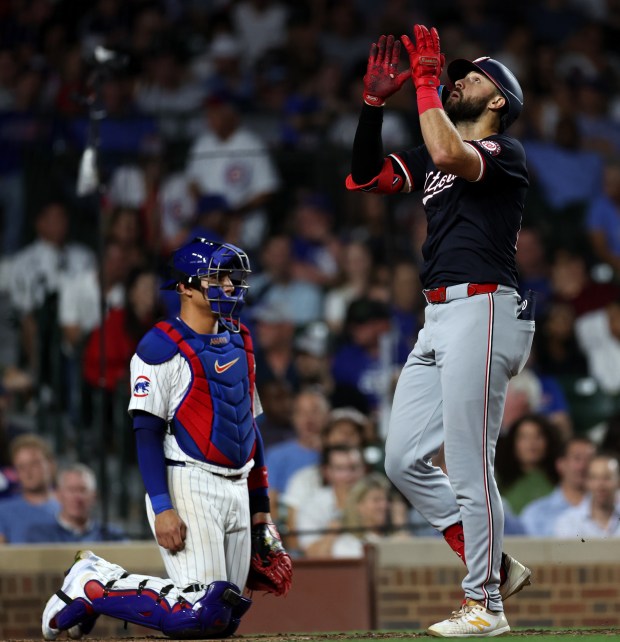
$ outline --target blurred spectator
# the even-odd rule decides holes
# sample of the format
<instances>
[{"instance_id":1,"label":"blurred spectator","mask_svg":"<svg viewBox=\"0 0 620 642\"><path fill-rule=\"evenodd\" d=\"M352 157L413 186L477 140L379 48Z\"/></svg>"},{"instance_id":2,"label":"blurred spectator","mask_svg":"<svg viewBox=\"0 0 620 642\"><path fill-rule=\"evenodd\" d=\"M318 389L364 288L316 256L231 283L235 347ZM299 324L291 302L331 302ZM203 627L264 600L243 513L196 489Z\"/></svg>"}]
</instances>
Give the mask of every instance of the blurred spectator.
<instances>
[{"instance_id":1,"label":"blurred spectator","mask_svg":"<svg viewBox=\"0 0 620 642\"><path fill-rule=\"evenodd\" d=\"M121 541L126 539L125 534L117 526L101 524L94 519L93 514L96 508L97 495L96 490L96 478L94 472L87 466L83 464L74 464L61 470L58 475L57 486L57 496L60 506L58 514L53 518L31 525L24 538L24 543L55 543L109 541Z\"/></svg>"},{"instance_id":2,"label":"blurred spectator","mask_svg":"<svg viewBox=\"0 0 620 642\"><path fill-rule=\"evenodd\" d=\"M373 259L368 247L363 241L351 240L343 246L339 256L339 267L340 275L338 281L325 293L324 308L324 317L332 332L337 333L341 331L344 323L348 305L355 299L359 298L367 293L370 283L370 278L373 268Z\"/></svg>"},{"instance_id":3,"label":"blurred spectator","mask_svg":"<svg viewBox=\"0 0 620 642\"><path fill-rule=\"evenodd\" d=\"M499 439L497 451L497 464L496 468L500 492L516 515L520 514L525 505L534 500L550 493L559 480L555 464L561 444L556 428L543 416L536 414L529 414L522 417L510 426L506 434Z\"/></svg>"},{"instance_id":4,"label":"blurred spectator","mask_svg":"<svg viewBox=\"0 0 620 642\"><path fill-rule=\"evenodd\" d=\"M325 483L307 502L300 506L297 512L297 526L299 533L299 546L307 557L328 557L337 533L321 531L339 530L342 526L343 511L353 486L368 472L361 448L344 445L335 445L324 450L321 460L321 469Z\"/></svg>"},{"instance_id":5,"label":"blurred spectator","mask_svg":"<svg viewBox=\"0 0 620 642\"><path fill-rule=\"evenodd\" d=\"M511 426L523 417L537 412L541 406L543 397L542 385L539 379L536 375L527 365L521 372L510 379L507 390L501 429L501 434L506 434Z\"/></svg>"},{"instance_id":6,"label":"blurred spectator","mask_svg":"<svg viewBox=\"0 0 620 642\"><path fill-rule=\"evenodd\" d=\"M257 383L263 413L257 417L257 421L265 449L294 437L294 429L292 423L292 412L294 395L292 387L286 379L280 378L271 378Z\"/></svg>"},{"instance_id":7,"label":"blurred spectator","mask_svg":"<svg viewBox=\"0 0 620 642\"><path fill-rule=\"evenodd\" d=\"M118 243L122 249L127 271L144 266L150 257L149 250L149 243L150 239L140 211L136 208L124 207L118 207L111 212L106 231L106 241Z\"/></svg>"},{"instance_id":8,"label":"blurred spectator","mask_svg":"<svg viewBox=\"0 0 620 642\"><path fill-rule=\"evenodd\" d=\"M415 343L419 331L422 325L421 318L423 319L425 303L420 287L419 272L416 265L408 260L402 260L395 263L391 270L390 295L392 325L395 335L395 358L398 363L404 364Z\"/></svg>"},{"instance_id":9,"label":"blurred spectator","mask_svg":"<svg viewBox=\"0 0 620 642\"><path fill-rule=\"evenodd\" d=\"M369 430L369 422L365 416L354 408L343 407L333 409L329 414L328 420L321 433L321 456L323 457L326 450L334 446L347 446L357 448L364 448ZM320 489L325 482L321 465L318 461L316 464L306 466L300 469L292 475L281 499L281 504L285 511L287 530L294 533L297 529L297 513ZM296 538L289 538L288 543L294 548L298 547Z\"/></svg>"},{"instance_id":10,"label":"blurred spectator","mask_svg":"<svg viewBox=\"0 0 620 642\"><path fill-rule=\"evenodd\" d=\"M206 73L203 82L208 96L227 95L236 105L238 109L244 112L251 110L254 105L255 95L255 86L254 75L251 70L243 66L245 53L242 49L240 40L230 33L219 33L214 36L207 54L212 68Z\"/></svg>"},{"instance_id":11,"label":"blurred spectator","mask_svg":"<svg viewBox=\"0 0 620 642\"><path fill-rule=\"evenodd\" d=\"M320 288L316 285L294 277L291 267L292 261L292 242L289 236L283 235L275 235L267 239L260 255L260 264L261 270L251 275L250 280L250 293L251 301L256 307L263 306L272 306L280 309L284 318L298 326L317 320L321 317L322 303L322 293Z\"/></svg>"},{"instance_id":12,"label":"blurred spectator","mask_svg":"<svg viewBox=\"0 0 620 642\"><path fill-rule=\"evenodd\" d=\"M568 440L564 445L561 453L556 460L556 467L559 477L559 482L555 489L549 494L534 500L526 505L521 512L520 519L528 535L539 537L553 536L555 519L568 508L578 506L583 500L586 493L586 481L588 466L595 454L595 446L587 437L577 436Z\"/></svg>"},{"instance_id":13,"label":"blurred spectator","mask_svg":"<svg viewBox=\"0 0 620 642\"><path fill-rule=\"evenodd\" d=\"M253 308L252 317L254 324L256 367L256 381L259 386L265 381L276 379L289 382L293 388L297 389L297 379L294 362L293 341L295 326L280 307L275 304L264 304Z\"/></svg>"},{"instance_id":14,"label":"blurred spectator","mask_svg":"<svg viewBox=\"0 0 620 642\"><path fill-rule=\"evenodd\" d=\"M611 266L616 274L616 276L620 276L620 158L617 157L606 162L604 172L603 190L593 201L588 209L586 226L592 248L596 259Z\"/></svg>"},{"instance_id":15,"label":"blurred spectator","mask_svg":"<svg viewBox=\"0 0 620 642\"><path fill-rule=\"evenodd\" d=\"M554 536L569 539L578 538L582 541L592 538L601 538L620 537L620 504L618 500L618 492L620 488L620 468L616 455L598 454L589 462L586 481L587 496L585 500L577 506L569 508L559 516L555 522L553 532Z\"/></svg>"},{"instance_id":16,"label":"blurred spectator","mask_svg":"<svg viewBox=\"0 0 620 642\"><path fill-rule=\"evenodd\" d=\"M533 179L538 182L548 206L557 211L574 204L585 205L597 197L600 192L602 176L602 160L599 154L582 149L579 129L576 119L571 115L562 115L556 125L554 141L525 140L524 144L527 160Z\"/></svg>"},{"instance_id":17,"label":"blurred spectator","mask_svg":"<svg viewBox=\"0 0 620 642\"><path fill-rule=\"evenodd\" d=\"M537 364L536 344L534 342L525 369L514 378L519 379L524 372L525 376L534 375L538 381L541 395L539 405L533 410L547 417L557 428L562 438L566 439L573 435L573 421L570 412L570 406L564 388L565 379L546 374ZM509 384L509 397L512 380Z\"/></svg>"},{"instance_id":18,"label":"blurred spectator","mask_svg":"<svg viewBox=\"0 0 620 642\"><path fill-rule=\"evenodd\" d=\"M239 233L239 222L230 216L230 208L224 196L214 194L207 196L202 196L197 199L195 210L195 217L184 241L187 242L196 237L205 237L214 240L225 241L237 245Z\"/></svg>"},{"instance_id":19,"label":"blurred spectator","mask_svg":"<svg viewBox=\"0 0 620 642\"><path fill-rule=\"evenodd\" d=\"M345 532L335 537L331 547L330 556L336 558L350 557L361 558L364 554L364 543L377 543L383 540L403 540L409 537L407 518L407 507L401 496L394 492L388 479L382 474L375 472L362 478L351 490L343 511L342 527Z\"/></svg>"},{"instance_id":20,"label":"blurred spectator","mask_svg":"<svg viewBox=\"0 0 620 642\"><path fill-rule=\"evenodd\" d=\"M19 490L19 481L15 470L12 464L9 449L10 441L16 436L11 428L7 417L8 401L8 396L1 383L0 386L0 500L15 495Z\"/></svg>"},{"instance_id":21,"label":"blurred spectator","mask_svg":"<svg viewBox=\"0 0 620 642\"><path fill-rule=\"evenodd\" d=\"M275 0L242 0L235 4L232 10L232 19L235 30L240 40L244 63L250 68L267 52L282 45L286 41L287 33L286 29L288 13L287 7Z\"/></svg>"},{"instance_id":22,"label":"blurred spectator","mask_svg":"<svg viewBox=\"0 0 620 642\"><path fill-rule=\"evenodd\" d=\"M128 36L128 11L129 7L119 0L98 0L97 2L93 2L79 23L79 29L80 39L86 51L91 51L97 45L103 44L111 47L122 45Z\"/></svg>"},{"instance_id":23,"label":"blurred spectator","mask_svg":"<svg viewBox=\"0 0 620 642\"><path fill-rule=\"evenodd\" d=\"M348 389L358 390L363 394L370 409L377 410L382 395L386 394L390 373L385 371L380 352L380 338L390 330L390 313L389 306L382 302L363 297L352 301L348 308L342 343L333 356L332 371L337 390L346 395Z\"/></svg>"},{"instance_id":24,"label":"blurred spectator","mask_svg":"<svg viewBox=\"0 0 620 642\"><path fill-rule=\"evenodd\" d=\"M551 266L551 280L555 299L570 304L574 311L576 317L591 311L602 308L610 302L620 297L620 287L612 283L600 283L593 280L589 273L586 260L581 252L571 247L560 247L555 250Z\"/></svg>"},{"instance_id":25,"label":"blurred spectator","mask_svg":"<svg viewBox=\"0 0 620 642\"><path fill-rule=\"evenodd\" d=\"M136 104L143 113L152 115L158 118L160 131L168 140L191 140L200 128L198 115L205 97L205 90L188 74L183 53L179 45L171 44L155 45L144 59L145 73L136 89Z\"/></svg>"},{"instance_id":26,"label":"blurred spectator","mask_svg":"<svg viewBox=\"0 0 620 642\"><path fill-rule=\"evenodd\" d=\"M36 239L13 256L11 271L11 294L12 304L18 315L22 326L22 346L31 372L35 373L47 367L47 363L39 364L39 355L45 356L49 347L47 340L52 328L47 320L56 318L56 301L60 285L63 279L77 277L87 271L95 268L95 255L91 250L81 244L68 242L69 224L69 215L64 205L55 201L43 207L37 214L35 223ZM37 322L37 315L43 314L47 322L43 325Z\"/></svg>"},{"instance_id":27,"label":"blurred spectator","mask_svg":"<svg viewBox=\"0 0 620 642\"><path fill-rule=\"evenodd\" d=\"M536 40L556 44L568 38L578 30L583 20L582 16L564 0L544 0L533 5L528 5L525 13Z\"/></svg>"},{"instance_id":28,"label":"blurred spectator","mask_svg":"<svg viewBox=\"0 0 620 642\"><path fill-rule=\"evenodd\" d=\"M368 58L368 37L363 15L351 0L345 0L328 5L326 14L324 27L321 33L321 48L326 59L338 62L347 76L351 73L356 62Z\"/></svg>"},{"instance_id":29,"label":"blurred spectator","mask_svg":"<svg viewBox=\"0 0 620 642\"><path fill-rule=\"evenodd\" d=\"M209 131L198 138L190 150L186 175L197 195L223 194L231 207L231 213L240 217L242 222L241 246L249 250L255 250L260 247L267 233L268 220L265 208L280 186L279 176L261 137L244 127L236 107L227 96L212 96L206 102L205 108Z\"/></svg>"},{"instance_id":30,"label":"blurred spectator","mask_svg":"<svg viewBox=\"0 0 620 642\"><path fill-rule=\"evenodd\" d=\"M93 388L103 387L110 392L118 389L119 384L123 383L128 375L128 368L131 357L144 333L163 316L163 310L158 300L158 275L149 269L139 268L131 272L124 285L124 306L108 310L103 326L95 329L90 335L84 347L83 360L83 371L84 381ZM105 372L101 372L101 331L105 332Z\"/></svg>"},{"instance_id":31,"label":"blurred spectator","mask_svg":"<svg viewBox=\"0 0 620 642\"><path fill-rule=\"evenodd\" d=\"M536 319L542 317L546 311L552 293L550 275L550 267L547 257L547 253L540 230L534 227L522 227L519 234L516 256L516 262L519 275L519 291L523 298L529 289L536 292Z\"/></svg>"},{"instance_id":32,"label":"blurred spectator","mask_svg":"<svg viewBox=\"0 0 620 642\"><path fill-rule=\"evenodd\" d=\"M13 92L18 73L18 69L13 51L4 47L0 49L0 110L9 110L13 103Z\"/></svg>"},{"instance_id":33,"label":"blurred spectator","mask_svg":"<svg viewBox=\"0 0 620 642\"><path fill-rule=\"evenodd\" d=\"M59 287L58 310L58 319L62 333L65 355L70 356L81 348L86 338L101 322L100 298L101 290L99 271L95 269L89 269L62 279ZM122 245L114 240L105 244L101 268L106 311L123 307L125 294L124 283L130 266L127 264Z\"/></svg>"},{"instance_id":34,"label":"blurred spectator","mask_svg":"<svg viewBox=\"0 0 620 642\"><path fill-rule=\"evenodd\" d=\"M291 269L295 278L315 284L321 287L328 287L334 284L338 270L337 258L340 251L340 245L332 230L334 212L330 200L326 195L318 193L310 193L299 197L293 211L292 249L293 259Z\"/></svg>"},{"instance_id":35,"label":"blurred spectator","mask_svg":"<svg viewBox=\"0 0 620 642\"><path fill-rule=\"evenodd\" d=\"M595 151L604 156L620 154L620 125L611 118L610 111L610 102L611 88L608 80L599 76L591 76L577 80L574 93L577 106L579 127L585 148Z\"/></svg>"},{"instance_id":36,"label":"blurred spectator","mask_svg":"<svg viewBox=\"0 0 620 642\"><path fill-rule=\"evenodd\" d=\"M580 349L575 334L575 310L569 303L560 301L552 301L547 307L545 315L539 319L535 340L536 344L536 362L541 371L550 375L570 375L585 376L588 370L586 358Z\"/></svg>"},{"instance_id":37,"label":"blurred spectator","mask_svg":"<svg viewBox=\"0 0 620 642\"><path fill-rule=\"evenodd\" d=\"M59 114L66 117L72 117L77 116L83 111L83 105L75 98L85 95L87 90L86 85L86 78L84 60L80 46L76 45L65 51L62 62L62 66L58 71L58 75L55 80L53 108Z\"/></svg>"},{"instance_id":38,"label":"blurred spectator","mask_svg":"<svg viewBox=\"0 0 620 642\"><path fill-rule=\"evenodd\" d=\"M55 458L47 442L32 433L16 437L10 444L11 461L20 484L20 494L0 501L0 543L20 544L25 542L31 528L42 522L53 520L59 509L59 504L54 495L53 486L55 474Z\"/></svg>"},{"instance_id":39,"label":"blurred spectator","mask_svg":"<svg viewBox=\"0 0 620 642\"><path fill-rule=\"evenodd\" d=\"M615 455L620 459L620 412L617 412L607 420L604 429L604 433L600 442L600 451L611 453Z\"/></svg>"},{"instance_id":40,"label":"blurred spectator","mask_svg":"<svg viewBox=\"0 0 620 642\"><path fill-rule=\"evenodd\" d=\"M294 364L298 387L302 389L306 387L315 387L321 390L326 396L330 397L334 389L334 385L331 373L331 336L327 324L321 321L316 321L301 327L297 332L294 338Z\"/></svg>"},{"instance_id":41,"label":"blurred spectator","mask_svg":"<svg viewBox=\"0 0 620 642\"><path fill-rule=\"evenodd\" d=\"M277 510L280 496L284 493L293 474L305 466L316 464L319 460L321 433L328 419L328 414L330 409L328 400L322 393L314 390L306 390L298 393L293 402L292 422L295 433L294 437L272 446L265 451L266 464L269 471L271 509L273 515Z\"/></svg>"},{"instance_id":42,"label":"blurred spectator","mask_svg":"<svg viewBox=\"0 0 620 642\"><path fill-rule=\"evenodd\" d=\"M609 303L602 309L590 312L581 316L576 322L575 331L578 345L582 353L586 355L588 372L597 382L602 391L613 396L620 392L620 298Z\"/></svg>"},{"instance_id":43,"label":"blurred spectator","mask_svg":"<svg viewBox=\"0 0 620 642\"><path fill-rule=\"evenodd\" d=\"M165 154L158 136L144 141L144 146L136 150L136 157L130 161L119 165L113 170L105 196L105 210L130 209L139 211L140 236L144 247L151 253L169 254L167 248L178 247L175 236L178 232L177 224L182 225L193 213L194 202L183 174L171 172L165 161ZM166 244L170 237L174 238L170 245Z\"/></svg>"}]
</instances>

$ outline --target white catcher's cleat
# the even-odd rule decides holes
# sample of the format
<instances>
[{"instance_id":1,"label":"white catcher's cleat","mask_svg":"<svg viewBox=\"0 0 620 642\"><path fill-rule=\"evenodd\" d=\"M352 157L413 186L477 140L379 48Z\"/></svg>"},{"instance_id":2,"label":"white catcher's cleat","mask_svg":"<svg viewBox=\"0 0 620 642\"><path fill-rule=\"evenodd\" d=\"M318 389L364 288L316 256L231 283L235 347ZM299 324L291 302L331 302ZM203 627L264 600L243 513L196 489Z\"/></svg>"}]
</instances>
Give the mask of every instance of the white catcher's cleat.
<instances>
[{"instance_id":1,"label":"white catcher's cleat","mask_svg":"<svg viewBox=\"0 0 620 642\"><path fill-rule=\"evenodd\" d=\"M60 632L55 617L60 611L77 598L82 598L82 601L88 602L84 592L84 586L87 581L94 578L98 575L93 565L93 560L98 558L90 551L84 550L77 553L75 557L75 563L67 572L62 587L48 601L45 607L42 618L42 633L45 640L55 640ZM79 639L84 632L81 622L71 626L68 630L70 638ZM92 629L96 616L92 615L85 618L91 620L84 628Z\"/></svg>"},{"instance_id":2,"label":"white catcher's cleat","mask_svg":"<svg viewBox=\"0 0 620 642\"><path fill-rule=\"evenodd\" d=\"M502 566L506 574L506 578L504 582L500 584L499 591L503 601L522 590L525 587L531 584L531 570L509 555L503 552L502 557Z\"/></svg>"},{"instance_id":3,"label":"white catcher's cleat","mask_svg":"<svg viewBox=\"0 0 620 642\"><path fill-rule=\"evenodd\" d=\"M510 628L503 611L497 612L490 611L474 600L466 600L459 611L455 611L449 619L442 621L431 626L426 630L430 635L438 637L494 637L509 632Z\"/></svg>"}]
</instances>

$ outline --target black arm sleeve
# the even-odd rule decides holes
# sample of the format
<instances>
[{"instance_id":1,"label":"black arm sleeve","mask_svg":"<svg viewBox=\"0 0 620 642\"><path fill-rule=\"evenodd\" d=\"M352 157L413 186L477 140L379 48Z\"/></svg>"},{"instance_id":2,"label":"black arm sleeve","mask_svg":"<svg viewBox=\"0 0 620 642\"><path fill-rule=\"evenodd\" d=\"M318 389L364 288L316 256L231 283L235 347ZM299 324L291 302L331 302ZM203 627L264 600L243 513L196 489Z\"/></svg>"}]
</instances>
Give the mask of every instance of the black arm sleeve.
<instances>
[{"instance_id":1,"label":"black arm sleeve","mask_svg":"<svg viewBox=\"0 0 620 642\"><path fill-rule=\"evenodd\" d=\"M362 185L369 182L379 174L383 165L384 154L381 134L383 117L383 107L372 107L364 103L361 111L352 149L351 174L355 183Z\"/></svg>"}]
</instances>

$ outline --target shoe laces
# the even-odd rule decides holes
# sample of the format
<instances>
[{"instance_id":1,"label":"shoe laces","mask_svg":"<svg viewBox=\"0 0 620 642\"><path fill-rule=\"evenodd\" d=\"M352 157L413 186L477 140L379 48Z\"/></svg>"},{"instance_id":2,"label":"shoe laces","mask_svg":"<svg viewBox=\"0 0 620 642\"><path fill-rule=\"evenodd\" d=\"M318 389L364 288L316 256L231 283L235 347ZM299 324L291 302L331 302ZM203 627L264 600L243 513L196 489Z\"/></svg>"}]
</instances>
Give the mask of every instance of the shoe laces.
<instances>
[{"instance_id":1,"label":"shoe laces","mask_svg":"<svg viewBox=\"0 0 620 642\"><path fill-rule=\"evenodd\" d=\"M464 601L458 611L453 611L449 619L451 621L458 621L469 613L477 606L481 606L476 602L472 600L464 600Z\"/></svg>"}]
</instances>

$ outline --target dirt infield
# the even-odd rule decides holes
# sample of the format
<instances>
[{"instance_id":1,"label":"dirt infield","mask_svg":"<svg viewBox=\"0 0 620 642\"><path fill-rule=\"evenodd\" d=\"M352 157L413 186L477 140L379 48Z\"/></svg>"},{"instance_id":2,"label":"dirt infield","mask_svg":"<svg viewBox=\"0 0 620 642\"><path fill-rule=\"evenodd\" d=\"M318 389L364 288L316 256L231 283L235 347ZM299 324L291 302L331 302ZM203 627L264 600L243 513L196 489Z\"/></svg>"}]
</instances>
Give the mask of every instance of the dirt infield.
<instances>
[{"instance_id":1,"label":"dirt infield","mask_svg":"<svg viewBox=\"0 0 620 642\"><path fill-rule=\"evenodd\" d=\"M225 639L229 642L290 642L339 641L350 640L354 641L393 640L421 638L432 638L428 634L409 631L366 631L364 632L346 632L283 634L258 634L245 636L238 635ZM620 636L620 629L616 628L608 629L560 629L556 630L528 629L511 631L507 637L575 637L593 636L597 637ZM162 636L150 636L146 637L89 638L83 638L81 642L152 642L156 640L169 640ZM41 639L25 639L21 640L9 639L0 642L41 642ZM64 642L67 638L58 638Z\"/></svg>"}]
</instances>

